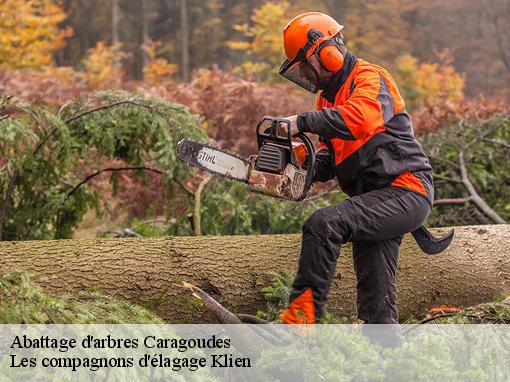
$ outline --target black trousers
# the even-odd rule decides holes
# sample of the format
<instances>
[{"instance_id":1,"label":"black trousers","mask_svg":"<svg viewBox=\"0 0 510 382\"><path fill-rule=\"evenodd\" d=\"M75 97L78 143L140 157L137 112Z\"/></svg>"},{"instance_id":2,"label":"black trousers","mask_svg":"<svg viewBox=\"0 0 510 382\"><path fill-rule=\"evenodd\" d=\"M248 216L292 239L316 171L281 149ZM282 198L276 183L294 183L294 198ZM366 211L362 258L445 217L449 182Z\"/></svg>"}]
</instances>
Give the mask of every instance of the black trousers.
<instances>
[{"instance_id":1,"label":"black trousers","mask_svg":"<svg viewBox=\"0 0 510 382\"><path fill-rule=\"evenodd\" d=\"M353 253L354 265L357 278L357 302L358 318L368 323L398 323L396 284L396 273L399 248L403 235L416 229L425 221L431 210L431 205L424 196L404 188L386 187L355 196L338 204L318 210L303 225L302 247L297 275L293 283L290 298L290 303L310 287L312 293L316 320L323 312L331 282L334 276L341 245L353 241Z\"/></svg>"}]
</instances>

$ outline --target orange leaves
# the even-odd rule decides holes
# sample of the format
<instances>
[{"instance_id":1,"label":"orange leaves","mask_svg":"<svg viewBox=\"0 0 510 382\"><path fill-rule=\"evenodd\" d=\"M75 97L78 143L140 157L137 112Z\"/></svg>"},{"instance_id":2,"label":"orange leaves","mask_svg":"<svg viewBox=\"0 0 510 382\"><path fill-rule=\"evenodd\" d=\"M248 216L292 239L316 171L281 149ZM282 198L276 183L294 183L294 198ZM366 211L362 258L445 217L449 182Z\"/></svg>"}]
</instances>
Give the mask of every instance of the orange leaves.
<instances>
[{"instance_id":1,"label":"orange leaves","mask_svg":"<svg viewBox=\"0 0 510 382\"><path fill-rule=\"evenodd\" d=\"M446 51L439 54L440 63L419 63L416 58L408 54L402 55L397 58L396 67L396 78L398 86L402 92L407 105L408 111L420 106L431 106L446 103L457 103L463 100L464 96L463 89L465 80L464 75L457 73L453 66L451 55Z\"/></svg>"},{"instance_id":2,"label":"orange leaves","mask_svg":"<svg viewBox=\"0 0 510 382\"><path fill-rule=\"evenodd\" d=\"M463 309L461 308L453 305L447 304L439 306L435 307L434 307L428 310L428 315L431 316L435 316L447 314L454 314L459 312Z\"/></svg>"},{"instance_id":3,"label":"orange leaves","mask_svg":"<svg viewBox=\"0 0 510 382\"><path fill-rule=\"evenodd\" d=\"M269 2L264 4L259 8L255 9L251 18L254 24L251 27L246 24L234 25L234 29L242 33L248 41L228 41L227 46L232 49L246 52L247 56L244 63L237 68L238 72L250 74L258 74L266 77L272 72L276 72L277 67L283 62L283 38L282 32L285 25L290 19L288 13L289 5L287 2L277 3Z\"/></svg>"},{"instance_id":4,"label":"orange leaves","mask_svg":"<svg viewBox=\"0 0 510 382\"><path fill-rule=\"evenodd\" d=\"M193 113L197 113L203 116L207 122L207 134L215 139L219 145L247 156L257 151L257 143L255 139L255 127L260 117L264 115L284 116L291 115L314 108L314 98L303 96L301 92L289 84L276 84L270 85L236 79L231 73L215 70L211 71L202 69L196 72L194 79L191 83L175 85L168 84L166 88L160 87L154 87L144 90L148 94L187 105Z\"/></svg>"},{"instance_id":5,"label":"orange leaves","mask_svg":"<svg viewBox=\"0 0 510 382\"><path fill-rule=\"evenodd\" d=\"M63 10L60 1L54 0L1 0L0 5L0 65L9 68L29 67L38 68L54 64L52 54L62 48L65 44L65 39L71 36L73 32L71 27L59 28L59 24L63 22L67 16Z\"/></svg>"},{"instance_id":6,"label":"orange leaves","mask_svg":"<svg viewBox=\"0 0 510 382\"><path fill-rule=\"evenodd\" d=\"M150 85L156 85L170 81L172 77L176 72L178 68L177 64L170 63L165 59L161 58L157 58L157 49L161 43L150 40L143 48L147 55L149 61L145 64L144 71L144 80Z\"/></svg>"},{"instance_id":7,"label":"orange leaves","mask_svg":"<svg viewBox=\"0 0 510 382\"><path fill-rule=\"evenodd\" d=\"M118 44L111 46L106 45L104 41L99 41L94 48L89 49L87 57L82 62L86 70L81 75L88 83L91 87L96 88L102 87L104 85L115 85L112 81L118 84L122 76L122 71L119 64L120 60L127 57L129 55L122 51L122 45Z\"/></svg>"},{"instance_id":8,"label":"orange leaves","mask_svg":"<svg viewBox=\"0 0 510 382\"><path fill-rule=\"evenodd\" d=\"M475 99L469 100L465 100L459 103L450 103L436 104L431 106L418 108L412 114L413 121L416 134L421 134L435 130L456 120L475 121L488 118L497 113L508 113L510 106L500 101L489 100L482 97L478 97Z\"/></svg>"}]
</instances>

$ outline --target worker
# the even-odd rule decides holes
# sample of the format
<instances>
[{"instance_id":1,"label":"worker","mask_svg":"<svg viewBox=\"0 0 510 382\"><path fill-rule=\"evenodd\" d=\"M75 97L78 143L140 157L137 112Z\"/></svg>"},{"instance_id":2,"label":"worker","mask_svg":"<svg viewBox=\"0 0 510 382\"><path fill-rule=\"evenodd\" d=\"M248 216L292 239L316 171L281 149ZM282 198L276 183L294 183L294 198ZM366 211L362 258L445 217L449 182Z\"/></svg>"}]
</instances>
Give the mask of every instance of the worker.
<instances>
[{"instance_id":1,"label":"worker","mask_svg":"<svg viewBox=\"0 0 510 382\"><path fill-rule=\"evenodd\" d=\"M339 187L350 197L342 202L316 211L302 226L302 244L297 274L293 282L288 306L279 317L284 323L307 324L316 323L323 314L328 293L335 271L341 245L352 241L354 267L357 279L357 318L366 323L398 324L396 284L397 259L403 235L416 229L425 221L431 210L433 198L432 168L419 143L414 136L411 118L406 110L404 101L393 79L385 69L356 57L346 49L342 32L343 26L329 16L318 12L308 12L299 15L290 21L283 31L286 60L278 71L281 75L312 93L317 93L316 110L304 112L287 118L291 121L291 134L304 133L316 134L320 142L314 172L314 182L325 182L336 177Z\"/></svg>"}]
</instances>

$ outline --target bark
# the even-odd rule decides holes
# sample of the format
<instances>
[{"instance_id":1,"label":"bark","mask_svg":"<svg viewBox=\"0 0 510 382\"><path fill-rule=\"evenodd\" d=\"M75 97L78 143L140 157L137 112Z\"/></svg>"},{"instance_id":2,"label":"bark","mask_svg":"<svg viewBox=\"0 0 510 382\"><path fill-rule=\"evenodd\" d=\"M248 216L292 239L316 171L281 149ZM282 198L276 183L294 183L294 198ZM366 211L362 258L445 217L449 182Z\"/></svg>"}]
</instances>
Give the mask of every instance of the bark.
<instances>
[{"instance_id":1,"label":"bark","mask_svg":"<svg viewBox=\"0 0 510 382\"><path fill-rule=\"evenodd\" d=\"M119 5L118 0L111 0L111 13L112 35L112 45L116 46L116 45L120 43L119 34ZM114 60L114 64L117 69L120 65L120 61L118 56L115 52Z\"/></svg>"},{"instance_id":2,"label":"bark","mask_svg":"<svg viewBox=\"0 0 510 382\"><path fill-rule=\"evenodd\" d=\"M201 197L203 190L207 184L212 178L212 177L209 173L200 183L197 189L194 194L194 201L193 224L193 231L195 236L202 236L201 223Z\"/></svg>"},{"instance_id":3,"label":"bark","mask_svg":"<svg viewBox=\"0 0 510 382\"><path fill-rule=\"evenodd\" d=\"M38 282L49 290L57 292L97 291L143 305L155 311L170 322L188 323L195 322L212 322L212 316L190 293L179 286L184 280L202 289L233 312L253 314L258 310L264 310L266 305L261 289L271 282L271 273L285 269L296 270L300 247L300 235L142 238L44 241L0 242L0 275L16 269L23 269L41 276ZM495 297L510 291L510 225L457 227L452 245L443 254L428 256L421 252L409 234L403 240L398 270L399 294L399 308L402 318L411 315L424 316L428 308L443 304L470 306L489 301ZM342 248L337 275L332 284L328 304L329 311L340 314L355 315L355 281L350 244ZM446 233L447 229L435 229L434 234Z\"/></svg>"},{"instance_id":4,"label":"bark","mask_svg":"<svg viewBox=\"0 0 510 382\"><path fill-rule=\"evenodd\" d=\"M180 3L181 44L182 50L181 62L182 68L182 78L184 82L189 81L190 75L190 64L189 41L189 28L188 11L187 0L181 0Z\"/></svg>"},{"instance_id":5,"label":"bark","mask_svg":"<svg viewBox=\"0 0 510 382\"><path fill-rule=\"evenodd\" d=\"M146 0L142 0L141 3L141 8L142 30L142 45L143 47L147 47L149 42L148 23L147 10L147 2ZM142 70L143 72L148 62L148 58L147 53L145 49L142 49Z\"/></svg>"},{"instance_id":6,"label":"bark","mask_svg":"<svg viewBox=\"0 0 510 382\"><path fill-rule=\"evenodd\" d=\"M19 175L19 171L15 170L13 174L9 174L9 170L6 170L9 178L7 189L2 202L0 204L0 241L4 240L3 239L3 230L5 219L7 215L7 211L12 194L16 185L17 180Z\"/></svg>"}]
</instances>

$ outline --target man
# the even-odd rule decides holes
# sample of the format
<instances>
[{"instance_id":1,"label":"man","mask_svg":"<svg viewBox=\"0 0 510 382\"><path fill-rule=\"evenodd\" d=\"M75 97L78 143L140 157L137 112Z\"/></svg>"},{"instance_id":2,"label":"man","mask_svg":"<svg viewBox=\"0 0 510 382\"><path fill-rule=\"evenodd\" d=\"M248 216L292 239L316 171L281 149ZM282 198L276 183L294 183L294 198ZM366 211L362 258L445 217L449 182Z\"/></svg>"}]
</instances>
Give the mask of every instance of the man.
<instances>
[{"instance_id":1,"label":"man","mask_svg":"<svg viewBox=\"0 0 510 382\"><path fill-rule=\"evenodd\" d=\"M321 317L342 244L352 241L354 263L357 279L357 300L358 318L366 323L398 323L396 287L396 271L399 248L403 235L416 229L425 221L431 210L433 195L432 167L413 134L412 123L396 84L385 69L357 58L346 49L343 43L342 26L329 16L314 11L296 16L284 29L284 46L287 59L280 69L280 74L313 93L319 92L316 110L290 117L292 135L301 132L318 134L321 148L317 153L314 181L325 182L335 177L340 187L351 198L338 204L318 210L303 225L302 247L297 275L293 283L288 307L280 316L284 323L314 323Z\"/></svg>"}]
</instances>

